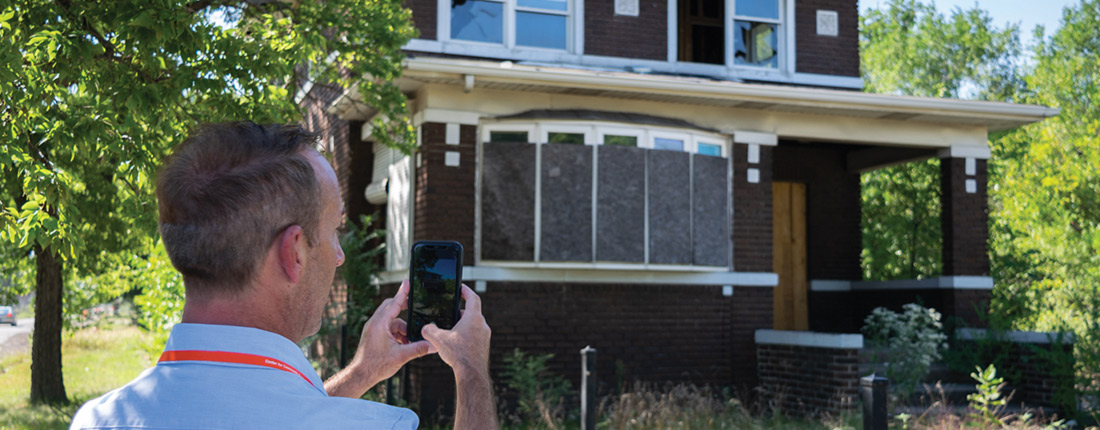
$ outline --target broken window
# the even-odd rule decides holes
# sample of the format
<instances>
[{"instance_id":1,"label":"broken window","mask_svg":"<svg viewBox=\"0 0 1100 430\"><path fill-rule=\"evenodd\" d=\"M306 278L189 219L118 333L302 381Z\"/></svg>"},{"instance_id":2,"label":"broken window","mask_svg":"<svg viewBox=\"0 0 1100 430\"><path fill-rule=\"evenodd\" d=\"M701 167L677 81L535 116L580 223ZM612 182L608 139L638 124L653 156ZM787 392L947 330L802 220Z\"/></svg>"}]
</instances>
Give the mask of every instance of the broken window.
<instances>
[{"instance_id":1,"label":"broken window","mask_svg":"<svg viewBox=\"0 0 1100 430\"><path fill-rule=\"evenodd\" d=\"M772 68L778 68L778 31L780 23L779 0L736 0L734 20L734 64Z\"/></svg>"}]
</instances>

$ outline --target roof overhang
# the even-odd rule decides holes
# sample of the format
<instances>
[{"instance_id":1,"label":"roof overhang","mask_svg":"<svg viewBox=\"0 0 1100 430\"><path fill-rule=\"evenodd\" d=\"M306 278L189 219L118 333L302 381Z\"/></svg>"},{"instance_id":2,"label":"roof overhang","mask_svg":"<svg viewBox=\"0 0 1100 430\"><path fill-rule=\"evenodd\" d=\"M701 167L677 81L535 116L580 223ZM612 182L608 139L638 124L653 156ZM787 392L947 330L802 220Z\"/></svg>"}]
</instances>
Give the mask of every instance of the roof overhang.
<instances>
[{"instance_id":1,"label":"roof overhang","mask_svg":"<svg viewBox=\"0 0 1100 430\"><path fill-rule=\"evenodd\" d=\"M852 91L724 81L705 78L648 74L540 65L528 65L509 62L421 57L406 59L404 75L397 83L408 95L424 84L440 84L460 86L467 89L482 88L684 103L783 112L985 127L988 132L1008 130L1057 115L1061 110L1045 106L996 102L875 94ZM347 119L368 119L374 112L360 103L357 88L352 88L332 104L329 112Z\"/></svg>"}]
</instances>

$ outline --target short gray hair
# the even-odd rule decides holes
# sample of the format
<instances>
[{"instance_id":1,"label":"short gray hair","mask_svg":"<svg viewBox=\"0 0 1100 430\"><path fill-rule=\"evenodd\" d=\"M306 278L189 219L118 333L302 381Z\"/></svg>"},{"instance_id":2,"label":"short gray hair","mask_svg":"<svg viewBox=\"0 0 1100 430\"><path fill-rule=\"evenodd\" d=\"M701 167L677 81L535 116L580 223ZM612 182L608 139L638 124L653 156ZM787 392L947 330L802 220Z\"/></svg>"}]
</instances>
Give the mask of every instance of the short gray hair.
<instances>
[{"instance_id":1,"label":"short gray hair","mask_svg":"<svg viewBox=\"0 0 1100 430\"><path fill-rule=\"evenodd\" d=\"M261 125L247 121L204 125L195 130L188 139L176 147L159 172L156 189L159 213L159 229L169 256L176 269L182 274L189 293L236 293L242 291L253 278L273 240L289 226L300 225L311 247L315 242L322 203L320 186L315 169L306 156L306 152L316 140L315 136L296 125Z\"/></svg>"}]
</instances>

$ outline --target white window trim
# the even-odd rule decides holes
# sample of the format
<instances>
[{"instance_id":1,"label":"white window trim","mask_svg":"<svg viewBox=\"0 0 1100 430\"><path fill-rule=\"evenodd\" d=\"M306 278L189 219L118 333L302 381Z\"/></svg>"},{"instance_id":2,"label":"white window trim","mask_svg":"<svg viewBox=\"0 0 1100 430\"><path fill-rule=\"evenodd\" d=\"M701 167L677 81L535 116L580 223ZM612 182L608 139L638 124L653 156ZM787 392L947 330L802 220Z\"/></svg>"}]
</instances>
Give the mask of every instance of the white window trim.
<instances>
[{"instance_id":1,"label":"white window trim","mask_svg":"<svg viewBox=\"0 0 1100 430\"><path fill-rule=\"evenodd\" d=\"M519 119L515 120L484 121L480 129L481 142L488 142L492 132L527 132L530 140L531 136L537 137L536 141L528 143L542 144L547 143L549 132L585 133L585 145L603 145L604 135L615 135L634 136L638 138L637 148L655 149L655 138L664 138L680 140L684 142L683 152L698 154L698 143L706 143L721 146L721 158L730 158L729 136L717 133L710 133L673 127L594 120Z\"/></svg>"},{"instance_id":2,"label":"white window trim","mask_svg":"<svg viewBox=\"0 0 1100 430\"><path fill-rule=\"evenodd\" d=\"M692 144L693 146L692 153L699 154L698 147L699 143L706 144L717 145L720 149L720 156L723 158L729 158L729 150L728 139L720 139L692 134Z\"/></svg>"},{"instance_id":3,"label":"white window trim","mask_svg":"<svg viewBox=\"0 0 1100 430\"><path fill-rule=\"evenodd\" d=\"M470 56L496 59L504 61L528 61L540 63L555 63L625 70L632 67L644 67L654 72L748 79L789 84L854 89L862 89L864 84L861 77L791 72L753 67L729 68L723 65L677 62L673 59L666 61L592 55L581 55L579 49L577 54L563 51L532 48L509 49L499 45L449 42L421 39L412 39L403 49L414 51L463 56ZM794 49L788 49L787 62L789 69L793 71L795 54ZM787 25L788 40L794 40L793 25Z\"/></svg>"},{"instance_id":4,"label":"white window trim","mask_svg":"<svg viewBox=\"0 0 1100 430\"><path fill-rule=\"evenodd\" d=\"M549 133L584 134L584 144L588 146L601 144L603 140L597 141L596 136L595 126L590 125L586 126L565 124L559 124L551 122L548 122L539 124L540 132L539 136L540 140L536 143L549 143Z\"/></svg>"},{"instance_id":5,"label":"white window trim","mask_svg":"<svg viewBox=\"0 0 1100 430\"><path fill-rule=\"evenodd\" d=\"M485 142L490 141L491 132L527 132L529 141L533 137L537 138L537 142L527 142L530 143L536 143L539 141L545 141L545 137L540 137L537 125L531 124L513 124L504 123L490 127L481 127L481 137L480 141Z\"/></svg>"},{"instance_id":6,"label":"white window trim","mask_svg":"<svg viewBox=\"0 0 1100 430\"><path fill-rule=\"evenodd\" d=\"M451 0L437 0L437 39L442 46L441 52L446 52L448 47L455 47L457 51L471 50L475 52L498 52L502 50L510 55L520 52L539 52L550 55L559 54L583 54L584 34L584 0L567 0L567 10L563 11L517 6L518 0L484 0L503 4L502 33L502 43L496 43L473 41L451 38ZM516 11L530 12L566 16L566 49L559 49L516 45Z\"/></svg>"},{"instance_id":7,"label":"white window trim","mask_svg":"<svg viewBox=\"0 0 1100 430\"><path fill-rule=\"evenodd\" d=\"M636 138L636 142L635 147L643 147L644 142L647 140L648 132L644 129L640 129L636 127L631 128L611 126L597 126L596 129L597 136L596 137L599 145L604 145L605 139L607 135L620 136L630 136Z\"/></svg>"},{"instance_id":8,"label":"white window trim","mask_svg":"<svg viewBox=\"0 0 1100 430\"><path fill-rule=\"evenodd\" d=\"M724 19L725 62L724 67L730 75L752 78L774 80L778 76L794 77L795 71L794 0L779 0L779 20L739 15L735 13L736 0L725 0ZM774 23L779 27L777 37L779 48L777 68L734 64L734 37L733 26L734 20ZM668 50L667 58L669 63L679 63L678 58L678 0L667 0L668 16L667 46ZM746 72L751 75L745 77Z\"/></svg>"}]
</instances>

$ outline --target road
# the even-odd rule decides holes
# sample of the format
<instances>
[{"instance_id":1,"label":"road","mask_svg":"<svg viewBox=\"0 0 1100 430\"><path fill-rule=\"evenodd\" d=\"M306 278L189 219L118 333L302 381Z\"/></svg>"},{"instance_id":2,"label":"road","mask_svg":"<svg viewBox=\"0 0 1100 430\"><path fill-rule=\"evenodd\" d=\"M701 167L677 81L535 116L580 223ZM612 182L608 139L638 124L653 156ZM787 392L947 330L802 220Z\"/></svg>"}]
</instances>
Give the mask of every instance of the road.
<instances>
[{"instance_id":1,"label":"road","mask_svg":"<svg viewBox=\"0 0 1100 430\"><path fill-rule=\"evenodd\" d=\"M28 339L30 334L33 330L34 324L34 318L24 318L17 321L18 325L14 327L8 324L4 324L0 325L0 356L3 356L24 351L29 345Z\"/></svg>"}]
</instances>

